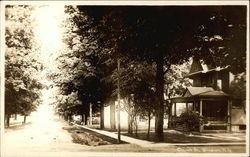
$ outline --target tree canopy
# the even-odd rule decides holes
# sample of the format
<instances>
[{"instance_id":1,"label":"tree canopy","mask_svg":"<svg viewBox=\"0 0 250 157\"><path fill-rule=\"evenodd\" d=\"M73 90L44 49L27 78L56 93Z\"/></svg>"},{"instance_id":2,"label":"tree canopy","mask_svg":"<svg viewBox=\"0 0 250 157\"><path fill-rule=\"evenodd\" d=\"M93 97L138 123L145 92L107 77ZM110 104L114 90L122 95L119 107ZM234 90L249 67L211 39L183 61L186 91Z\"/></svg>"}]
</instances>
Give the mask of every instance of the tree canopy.
<instances>
[{"instance_id":1,"label":"tree canopy","mask_svg":"<svg viewBox=\"0 0 250 157\"><path fill-rule=\"evenodd\" d=\"M192 56L201 58L208 62L224 66L230 64L233 71L236 66L238 71L245 71L245 66L244 62L236 62L235 60L245 60L246 52L245 40L246 38L246 8L242 7L224 6L218 6L180 7L176 6L156 7L133 7L129 6L119 7L103 7L99 6L93 7L79 6L79 9L93 19L93 23L98 29L101 35L99 41L100 44L110 48L111 51L119 57L121 54L128 55L136 59L156 63L156 73L155 82L157 102L155 106L156 114L156 133L159 140L163 140L163 109L164 75L171 67L171 65L181 64L185 62ZM238 42L239 38L242 42L239 46ZM231 13L233 9L236 14ZM237 56L235 51L237 48Z\"/></svg>"},{"instance_id":2,"label":"tree canopy","mask_svg":"<svg viewBox=\"0 0 250 157\"><path fill-rule=\"evenodd\" d=\"M175 67L189 61L190 57L198 58L209 64L224 67L229 65L230 70L234 73L240 73L246 70L246 6L138 6L67 6L66 11L70 17L68 26L70 31L66 35L66 42L73 58L74 57L77 61L72 64L73 69L78 66L81 71L73 76L79 79L77 84L72 78L66 84L69 88L74 87L81 95L85 101L95 100L106 100L115 95L116 91L115 89L117 80L116 67L116 60L121 59L121 78L122 96L125 97L131 94L138 94L139 100L143 101L142 98L152 91L155 98L154 108L156 117L155 130L156 136L159 141L163 141L164 92L167 91L173 95L181 92L170 87L176 86L173 83L178 79ZM184 86L188 85L188 82L177 80ZM144 91L145 93L138 92L139 89ZM69 73L73 72L71 67ZM153 69L152 72L148 69Z\"/></svg>"},{"instance_id":3,"label":"tree canopy","mask_svg":"<svg viewBox=\"0 0 250 157\"><path fill-rule=\"evenodd\" d=\"M34 39L33 29L35 25L32 25L33 20L31 17L33 7L29 6L6 6L6 29L5 58L5 115L15 114L19 113L23 115L28 115L35 110L39 102L39 91L42 87L42 85L35 76L41 68L41 64L37 59L37 55L35 52L38 48L38 47Z\"/></svg>"}]
</instances>

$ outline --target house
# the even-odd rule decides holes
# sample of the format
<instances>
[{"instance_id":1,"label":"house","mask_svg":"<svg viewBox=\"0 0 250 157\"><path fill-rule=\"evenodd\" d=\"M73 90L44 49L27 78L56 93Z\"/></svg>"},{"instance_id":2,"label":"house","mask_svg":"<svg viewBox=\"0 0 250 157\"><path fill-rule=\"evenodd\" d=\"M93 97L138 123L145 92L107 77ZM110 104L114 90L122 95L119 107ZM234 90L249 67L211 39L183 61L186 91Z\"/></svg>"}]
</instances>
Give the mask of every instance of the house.
<instances>
[{"instance_id":1,"label":"house","mask_svg":"<svg viewBox=\"0 0 250 157\"><path fill-rule=\"evenodd\" d=\"M179 116L182 112L187 111L194 111L199 113L199 114L207 119L208 123L199 126L199 132L225 131L227 132L244 130L246 122L245 119L245 114L242 108L234 108L235 104L232 104L236 101L229 93L230 81L232 76L229 71L227 67L222 68L204 64L199 60L193 60L190 71L187 77L193 80L193 87L188 87L184 93L181 97L175 97L171 99L171 110L170 121Z\"/></svg>"},{"instance_id":2,"label":"house","mask_svg":"<svg viewBox=\"0 0 250 157\"><path fill-rule=\"evenodd\" d=\"M108 129L114 129L118 128L117 118L117 114L118 102L116 101L112 103L111 104L104 107L104 127ZM123 99L121 99L120 104L120 126L122 130L127 130L129 125L130 119L128 108L127 109L128 105L127 102ZM137 122L136 125L137 123L138 130L146 130L148 125L148 120L144 118L139 118L141 117L137 116L135 118ZM155 123L155 117L152 117L151 120L150 128L153 129L154 129ZM167 129L168 127L168 119L164 117L164 129ZM135 130L135 125L133 122L133 130Z\"/></svg>"}]
</instances>

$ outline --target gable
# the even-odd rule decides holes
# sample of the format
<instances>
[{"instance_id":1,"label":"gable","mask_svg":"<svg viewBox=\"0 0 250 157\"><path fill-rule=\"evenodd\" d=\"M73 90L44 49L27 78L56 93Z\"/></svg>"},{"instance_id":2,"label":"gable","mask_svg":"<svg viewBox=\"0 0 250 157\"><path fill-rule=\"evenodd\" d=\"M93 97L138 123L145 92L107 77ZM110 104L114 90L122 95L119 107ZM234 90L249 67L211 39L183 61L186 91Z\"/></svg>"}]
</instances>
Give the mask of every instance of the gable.
<instances>
[{"instance_id":1,"label":"gable","mask_svg":"<svg viewBox=\"0 0 250 157\"><path fill-rule=\"evenodd\" d=\"M191 97L192 95L189 90L186 90L186 91L183 96L184 97Z\"/></svg>"},{"instance_id":2,"label":"gable","mask_svg":"<svg viewBox=\"0 0 250 157\"><path fill-rule=\"evenodd\" d=\"M183 96L184 97L190 97L196 95L198 95L202 93L211 92L215 90L211 87L187 87L187 88Z\"/></svg>"},{"instance_id":3,"label":"gable","mask_svg":"<svg viewBox=\"0 0 250 157\"><path fill-rule=\"evenodd\" d=\"M199 60L195 59L194 59L191 66L189 73L190 74L201 71L203 71L203 68Z\"/></svg>"},{"instance_id":4,"label":"gable","mask_svg":"<svg viewBox=\"0 0 250 157\"><path fill-rule=\"evenodd\" d=\"M193 61L190 69L189 74L190 75L201 72L204 73L205 73L212 70L216 70L216 67L211 64L206 64L202 61L197 59L193 59Z\"/></svg>"}]
</instances>

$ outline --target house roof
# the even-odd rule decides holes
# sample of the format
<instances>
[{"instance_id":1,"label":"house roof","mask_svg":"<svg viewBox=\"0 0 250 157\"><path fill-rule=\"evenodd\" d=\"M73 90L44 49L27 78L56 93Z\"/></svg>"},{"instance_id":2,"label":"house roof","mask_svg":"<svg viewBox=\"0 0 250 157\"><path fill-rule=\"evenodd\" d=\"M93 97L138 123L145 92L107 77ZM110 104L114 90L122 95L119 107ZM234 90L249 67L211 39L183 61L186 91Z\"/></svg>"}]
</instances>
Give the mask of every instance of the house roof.
<instances>
[{"instance_id":1,"label":"house roof","mask_svg":"<svg viewBox=\"0 0 250 157\"><path fill-rule=\"evenodd\" d=\"M206 96L213 97L217 97L220 96L218 97L225 96L226 97L230 95L228 94L227 94L222 91L208 91L210 92L206 92L198 94L200 96L204 96L205 97Z\"/></svg>"},{"instance_id":2,"label":"house roof","mask_svg":"<svg viewBox=\"0 0 250 157\"><path fill-rule=\"evenodd\" d=\"M224 70L228 68L228 66L221 68L222 67L217 67L210 65L208 65L199 60L195 59L194 59L192 64L191 67L191 68L188 75L185 77L191 77L198 74L206 73L214 71L220 71Z\"/></svg>"},{"instance_id":3,"label":"house roof","mask_svg":"<svg viewBox=\"0 0 250 157\"><path fill-rule=\"evenodd\" d=\"M183 96L185 97L198 95L203 93L208 92L214 91L215 90L211 87L187 87L185 94Z\"/></svg>"},{"instance_id":4,"label":"house roof","mask_svg":"<svg viewBox=\"0 0 250 157\"><path fill-rule=\"evenodd\" d=\"M200 96L211 96L209 97L217 96L215 97L222 96L228 96L230 95L223 92L224 91L219 91L215 90L211 87L187 87L186 91L183 96L184 97Z\"/></svg>"},{"instance_id":5,"label":"house roof","mask_svg":"<svg viewBox=\"0 0 250 157\"><path fill-rule=\"evenodd\" d=\"M225 93L222 91L217 91L215 90L211 87L188 87L182 97L177 97L171 98L171 101L174 102L187 102L199 99L200 98L222 98L229 97L230 95Z\"/></svg>"}]
</instances>

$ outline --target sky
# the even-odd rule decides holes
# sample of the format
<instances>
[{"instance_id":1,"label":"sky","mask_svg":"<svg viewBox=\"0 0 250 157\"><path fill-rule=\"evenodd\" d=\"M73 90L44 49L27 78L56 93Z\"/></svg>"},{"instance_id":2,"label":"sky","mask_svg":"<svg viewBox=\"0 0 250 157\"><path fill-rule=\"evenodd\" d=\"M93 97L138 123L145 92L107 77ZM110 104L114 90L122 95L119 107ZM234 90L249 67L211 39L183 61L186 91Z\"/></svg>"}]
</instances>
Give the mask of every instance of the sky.
<instances>
[{"instance_id":1,"label":"sky","mask_svg":"<svg viewBox=\"0 0 250 157\"><path fill-rule=\"evenodd\" d=\"M46 5L44 6L40 6L36 7L32 15L35 20L35 30L34 28L35 39L39 45L40 49L37 53L39 53L39 58L43 65L44 69L40 74L41 82L49 86L53 83L47 79L48 74L52 71L58 70L55 60L59 56L61 51L63 48L64 44L62 40L63 30L62 24L64 16L64 5ZM40 117L50 117L54 114L51 112L53 107L49 104L52 104L55 98L54 95L56 95L57 89L55 88L50 88L42 90L42 96L41 98L43 103L38 109L36 113L32 113L38 122Z\"/></svg>"},{"instance_id":2,"label":"sky","mask_svg":"<svg viewBox=\"0 0 250 157\"><path fill-rule=\"evenodd\" d=\"M40 52L40 57L45 66L50 67L56 66L53 63L54 59L58 56L60 51L59 50L63 47L62 36L63 30L62 26L60 26L63 20L64 10L64 6L62 5L45 5L47 6L38 7L34 12L33 16L35 17L36 23L36 27L35 31L34 31L37 42L39 43L41 47Z\"/></svg>"}]
</instances>

